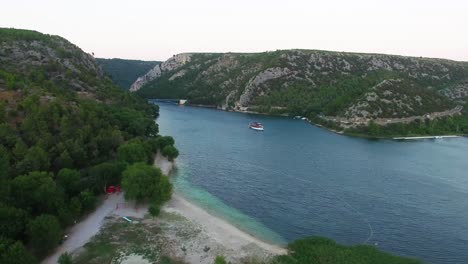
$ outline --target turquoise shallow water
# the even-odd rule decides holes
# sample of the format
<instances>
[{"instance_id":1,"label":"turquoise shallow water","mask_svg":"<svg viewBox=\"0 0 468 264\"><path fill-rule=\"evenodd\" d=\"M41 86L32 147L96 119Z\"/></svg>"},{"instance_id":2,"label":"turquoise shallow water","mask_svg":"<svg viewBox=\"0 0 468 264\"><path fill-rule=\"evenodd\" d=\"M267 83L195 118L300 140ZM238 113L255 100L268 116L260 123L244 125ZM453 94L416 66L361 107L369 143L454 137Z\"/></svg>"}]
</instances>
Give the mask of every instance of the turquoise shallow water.
<instances>
[{"instance_id":1,"label":"turquoise shallow water","mask_svg":"<svg viewBox=\"0 0 468 264\"><path fill-rule=\"evenodd\" d=\"M468 263L468 139L464 138L407 142L384 140L374 141L337 135L298 120L226 112L208 109L161 104L159 121L161 133L173 136L181 153L174 181L176 190L187 198L245 230L265 240L283 243L306 236L317 235L329 237L346 244L367 243L400 255L413 256L432 263ZM257 132L247 128L250 121L258 121L265 124L265 132Z\"/></svg>"},{"instance_id":2,"label":"turquoise shallow water","mask_svg":"<svg viewBox=\"0 0 468 264\"><path fill-rule=\"evenodd\" d=\"M177 164L177 170L174 172L173 183L175 187L175 191L191 201L205 209L211 214L226 220L240 229L256 237L268 242L281 245L287 242L279 235L251 217L234 208L227 205L223 201L202 188L197 187L190 183L191 174L187 166L178 161Z\"/></svg>"}]
</instances>

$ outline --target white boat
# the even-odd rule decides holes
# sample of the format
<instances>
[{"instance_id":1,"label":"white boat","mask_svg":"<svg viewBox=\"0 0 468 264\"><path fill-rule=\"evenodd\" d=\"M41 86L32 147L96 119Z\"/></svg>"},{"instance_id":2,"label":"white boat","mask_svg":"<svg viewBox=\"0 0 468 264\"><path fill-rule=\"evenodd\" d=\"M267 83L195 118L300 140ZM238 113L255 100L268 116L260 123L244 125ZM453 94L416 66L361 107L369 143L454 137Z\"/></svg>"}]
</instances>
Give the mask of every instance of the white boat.
<instances>
[{"instance_id":1,"label":"white boat","mask_svg":"<svg viewBox=\"0 0 468 264\"><path fill-rule=\"evenodd\" d=\"M261 123L255 122L249 124L249 128L253 129L254 130L260 131L264 131L264 127Z\"/></svg>"}]
</instances>

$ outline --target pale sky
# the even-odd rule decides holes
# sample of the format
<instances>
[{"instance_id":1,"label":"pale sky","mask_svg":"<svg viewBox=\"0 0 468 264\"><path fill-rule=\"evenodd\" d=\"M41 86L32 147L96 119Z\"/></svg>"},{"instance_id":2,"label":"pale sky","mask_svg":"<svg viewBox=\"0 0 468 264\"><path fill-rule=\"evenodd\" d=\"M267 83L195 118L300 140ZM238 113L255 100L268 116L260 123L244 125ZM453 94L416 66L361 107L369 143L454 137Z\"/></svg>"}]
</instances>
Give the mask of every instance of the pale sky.
<instances>
[{"instance_id":1,"label":"pale sky","mask_svg":"<svg viewBox=\"0 0 468 264\"><path fill-rule=\"evenodd\" d=\"M443 58L468 61L468 0L317 0L234 0L230 1L220 0L128 0L82 0L78 1L58 0L1 0L0 27L10 27L31 29L64 37L89 53L94 52L96 57L153 60L164 60L175 54L185 52L256 52L292 48L392 54Z\"/></svg>"}]
</instances>

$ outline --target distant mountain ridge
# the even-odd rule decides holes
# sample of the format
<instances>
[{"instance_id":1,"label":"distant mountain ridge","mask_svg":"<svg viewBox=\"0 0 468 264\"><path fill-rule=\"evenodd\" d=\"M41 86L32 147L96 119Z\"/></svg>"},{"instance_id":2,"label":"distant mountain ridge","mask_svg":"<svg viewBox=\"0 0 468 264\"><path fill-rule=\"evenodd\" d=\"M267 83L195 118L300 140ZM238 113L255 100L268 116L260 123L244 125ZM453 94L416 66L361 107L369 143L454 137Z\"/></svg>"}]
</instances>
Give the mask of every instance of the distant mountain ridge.
<instances>
[{"instance_id":1,"label":"distant mountain ridge","mask_svg":"<svg viewBox=\"0 0 468 264\"><path fill-rule=\"evenodd\" d=\"M106 74L118 85L122 88L126 90L130 89L130 87L137 79L137 78L146 73L157 65L162 62L157 61L153 61L131 60L116 58L108 59L101 58L97 58L96 60Z\"/></svg>"},{"instance_id":2,"label":"distant mountain ridge","mask_svg":"<svg viewBox=\"0 0 468 264\"><path fill-rule=\"evenodd\" d=\"M188 53L176 55L154 68L132 85L132 90L147 98L183 98L194 104L210 105L227 110L261 112L261 113L306 116L312 119L318 116L337 117L345 120L339 126L348 123L352 128L362 124L367 125L373 120L428 116L456 108L459 112L450 112L450 116L459 115L463 110L468 98L468 63L441 59L408 57L393 55L352 53L311 50L280 50L275 52L253 53ZM334 119L328 117L327 122Z\"/></svg>"}]
</instances>

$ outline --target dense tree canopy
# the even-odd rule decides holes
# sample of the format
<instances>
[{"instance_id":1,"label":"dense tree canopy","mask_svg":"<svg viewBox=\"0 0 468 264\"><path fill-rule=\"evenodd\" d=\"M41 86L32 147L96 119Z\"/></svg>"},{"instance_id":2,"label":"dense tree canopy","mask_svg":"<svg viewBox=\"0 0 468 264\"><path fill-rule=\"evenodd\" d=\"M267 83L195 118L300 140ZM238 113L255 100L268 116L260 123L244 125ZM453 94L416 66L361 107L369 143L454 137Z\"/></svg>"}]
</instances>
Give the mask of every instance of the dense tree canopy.
<instances>
[{"instance_id":1,"label":"dense tree canopy","mask_svg":"<svg viewBox=\"0 0 468 264\"><path fill-rule=\"evenodd\" d=\"M37 254L41 256L46 254L56 246L57 246L62 238L62 232L59 221L55 216L51 215L40 215L30 222L28 226L28 233L32 245L34 250Z\"/></svg>"},{"instance_id":2,"label":"dense tree canopy","mask_svg":"<svg viewBox=\"0 0 468 264\"><path fill-rule=\"evenodd\" d=\"M118 148L118 158L122 161L124 161L131 164L138 162L147 162L149 161L149 157L147 149L142 143L137 141L138 142L132 142L122 145Z\"/></svg>"},{"instance_id":3,"label":"dense tree canopy","mask_svg":"<svg viewBox=\"0 0 468 264\"><path fill-rule=\"evenodd\" d=\"M32 254L27 251L23 244L19 241L15 241L13 240L0 237L0 263L17 264L33 264L38 262Z\"/></svg>"},{"instance_id":4,"label":"dense tree canopy","mask_svg":"<svg viewBox=\"0 0 468 264\"><path fill-rule=\"evenodd\" d=\"M120 184L122 173L129 164L136 162L150 162L160 146L154 143L160 138L155 120L158 115L158 107L117 87L103 74L93 58L59 36L44 35L37 32L11 29L0 29L0 239L6 239L0 243L0 263L35 263L26 259L32 255L24 254L25 258L17 258L17 262L2 260L24 250L23 244L32 251L36 257L41 258L55 246L61 238L62 230L86 213L94 209L98 201L97 196L103 194L106 186ZM38 53L41 59L36 61L26 54ZM15 54L26 55L17 57L11 55L10 47L15 48Z\"/></svg>"}]
</instances>

